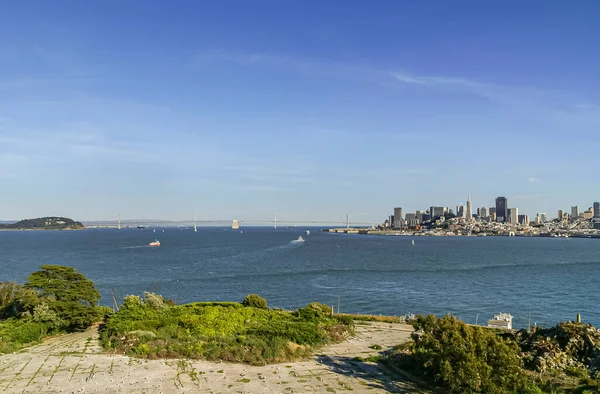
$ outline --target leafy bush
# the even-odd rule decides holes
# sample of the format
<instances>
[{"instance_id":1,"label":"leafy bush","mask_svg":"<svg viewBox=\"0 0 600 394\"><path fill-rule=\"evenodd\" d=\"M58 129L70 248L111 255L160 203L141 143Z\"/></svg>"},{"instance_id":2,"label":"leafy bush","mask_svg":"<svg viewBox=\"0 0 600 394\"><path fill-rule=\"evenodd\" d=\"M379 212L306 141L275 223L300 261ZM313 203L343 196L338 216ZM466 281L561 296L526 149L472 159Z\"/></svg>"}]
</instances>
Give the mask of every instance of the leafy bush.
<instances>
[{"instance_id":1,"label":"leafy bush","mask_svg":"<svg viewBox=\"0 0 600 394\"><path fill-rule=\"evenodd\" d=\"M156 309L163 309L167 307L168 305L163 297L154 293L145 292L144 295L145 293L144 303L149 307Z\"/></svg>"},{"instance_id":2,"label":"leafy bush","mask_svg":"<svg viewBox=\"0 0 600 394\"><path fill-rule=\"evenodd\" d=\"M250 294L243 300L242 304L247 307L251 307L263 309L268 309L267 302L265 299L256 294Z\"/></svg>"},{"instance_id":3,"label":"leafy bush","mask_svg":"<svg viewBox=\"0 0 600 394\"><path fill-rule=\"evenodd\" d=\"M17 283L11 282L0 282L0 318L5 318L16 317L25 312L32 313L34 308L42 302L38 296L38 294L35 290L27 289Z\"/></svg>"},{"instance_id":4,"label":"leafy bush","mask_svg":"<svg viewBox=\"0 0 600 394\"><path fill-rule=\"evenodd\" d=\"M335 333L351 329L330 316L307 320L293 313L248 306L244 306L240 303L202 302L156 309L144 298L129 295L120 310L108 319L101 333L101 338L103 346L125 353L150 357L185 357L262 364L269 362L291 360L309 355L313 348L338 338Z\"/></svg>"},{"instance_id":5,"label":"leafy bush","mask_svg":"<svg viewBox=\"0 0 600 394\"><path fill-rule=\"evenodd\" d=\"M454 393L501 393L520 392L527 384L522 369L522 362L519 356L520 352L518 344L503 339L487 328L469 326L452 316L446 316L440 319L430 315L425 317L419 315L413 324L418 332L413 334L413 344L412 349L414 357L425 376Z\"/></svg>"},{"instance_id":6,"label":"leafy bush","mask_svg":"<svg viewBox=\"0 0 600 394\"><path fill-rule=\"evenodd\" d=\"M0 322L0 353L7 353L16 351L28 344L40 341L53 330L45 323L21 320L21 319L11 318Z\"/></svg>"},{"instance_id":7,"label":"leafy bush","mask_svg":"<svg viewBox=\"0 0 600 394\"><path fill-rule=\"evenodd\" d=\"M333 308L328 305L317 302L312 302L314 303L311 303L306 306L307 308L311 308L316 310L319 311L322 316L329 316L333 315Z\"/></svg>"},{"instance_id":8,"label":"leafy bush","mask_svg":"<svg viewBox=\"0 0 600 394\"><path fill-rule=\"evenodd\" d=\"M63 321L57 316L56 312L50 309L46 303L42 303L34 307L33 313L26 311L22 313L21 318L25 321L30 321L36 323L44 323L48 328L55 329L59 328L63 325Z\"/></svg>"}]
</instances>

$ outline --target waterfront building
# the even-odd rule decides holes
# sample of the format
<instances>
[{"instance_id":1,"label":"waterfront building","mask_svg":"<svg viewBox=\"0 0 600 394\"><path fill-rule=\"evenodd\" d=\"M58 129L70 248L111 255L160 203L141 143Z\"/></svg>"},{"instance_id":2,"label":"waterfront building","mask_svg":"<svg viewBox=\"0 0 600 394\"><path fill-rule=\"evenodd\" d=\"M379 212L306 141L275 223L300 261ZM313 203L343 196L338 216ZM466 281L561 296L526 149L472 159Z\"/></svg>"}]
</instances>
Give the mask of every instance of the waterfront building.
<instances>
[{"instance_id":1,"label":"waterfront building","mask_svg":"<svg viewBox=\"0 0 600 394\"><path fill-rule=\"evenodd\" d=\"M495 205L496 219L497 222L504 222L506 221L508 216L507 207L508 207L507 202L507 198L505 197L497 197L495 201Z\"/></svg>"},{"instance_id":2,"label":"waterfront building","mask_svg":"<svg viewBox=\"0 0 600 394\"><path fill-rule=\"evenodd\" d=\"M407 225L412 226L420 224L418 219L416 213L407 213L405 218L406 222Z\"/></svg>"},{"instance_id":3,"label":"waterfront building","mask_svg":"<svg viewBox=\"0 0 600 394\"><path fill-rule=\"evenodd\" d=\"M579 217L578 210L578 206L572 206L571 209L571 220L575 220Z\"/></svg>"},{"instance_id":4,"label":"waterfront building","mask_svg":"<svg viewBox=\"0 0 600 394\"><path fill-rule=\"evenodd\" d=\"M463 206L461 202L457 207L456 210L456 216L459 217L465 217L466 215L466 211L464 206Z\"/></svg>"},{"instance_id":5,"label":"waterfront building","mask_svg":"<svg viewBox=\"0 0 600 394\"><path fill-rule=\"evenodd\" d=\"M594 202L593 205L594 218L600 218L600 202Z\"/></svg>"},{"instance_id":6,"label":"waterfront building","mask_svg":"<svg viewBox=\"0 0 600 394\"><path fill-rule=\"evenodd\" d=\"M480 218L487 218L489 215L489 209L486 207L480 207L478 211Z\"/></svg>"},{"instance_id":7,"label":"waterfront building","mask_svg":"<svg viewBox=\"0 0 600 394\"><path fill-rule=\"evenodd\" d=\"M518 223L522 225L529 225L530 221L528 215L518 215Z\"/></svg>"},{"instance_id":8,"label":"waterfront building","mask_svg":"<svg viewBox=\"0 0 600 394\"><path fill-rule=\"evenodd\" d=\"M445 214L447 210L443 207L431 206L430 209L430 213L429 213L432 218L443 217Z\"/></svg>"},{"instance_id":9,"label":"waterfront building","mask_svg":"<svg viewBox=\"0 0 600 394\"><path fill-rule=\"evenodd\" d=\"M466 208L466 213L465 217L467 221L471 221L472 219L473 214L472 203L470 199L470 194L468 197Z\"/></svg>"},{"instance_id":10,"label":"waterfront building","mask_svg":"<svg viewBox=\"0 0 600 394\"><path fill-rule=\"evenodd\" d=\"M513 316L507 313L495 314L493 319L488 319L488 327L491 328L499 329L512 330L512 322Z\"/></svg>"},{"instance_id":11,"label":"waterfront building","mask_svg":"<svg viewBox=\"0 0 600 394\"><path fill-rule=\"evenodd\" d=\"M402 208L400 207L395 207L394 210L394 218L393 227L396 228L401 228L402 226L402 221L403 215Z\"/></svg>"},{"instance_id":12,"label":"waterfront building","mask_svg":"<svg viewBox=\"0 0 600 394\"><path fill-rule=\"evenodd\" d=\"M518 222L518 208L512 208L508 209L508 216L509 222L513 224L517 224Z\"/></svg>"}]
</instances>

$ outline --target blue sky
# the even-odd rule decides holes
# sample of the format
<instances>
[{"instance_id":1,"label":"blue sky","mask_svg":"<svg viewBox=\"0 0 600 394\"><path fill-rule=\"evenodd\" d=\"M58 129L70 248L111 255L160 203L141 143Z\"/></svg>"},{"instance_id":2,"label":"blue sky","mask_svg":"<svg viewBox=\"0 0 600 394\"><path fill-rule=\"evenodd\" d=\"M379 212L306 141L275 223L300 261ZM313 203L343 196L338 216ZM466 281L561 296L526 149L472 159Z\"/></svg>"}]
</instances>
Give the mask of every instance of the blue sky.
<instances>
[{"instance_id":1,"label":"blue sky","mask_svg":"<svg viewBox=\"0 0 600 394\"><path fill-rule=\"evenodd\" d=\"M495 196L506 195L510 206L530 215L578 206L583 210L600 198L600 183L596 181L600 125L600 3L596 1L511 1L495 2L467 1L326 1L126 1L22 1L3 4L0 25L0 218L13 219L59 214L83 220L122 218L157 218L179 220L197 215L207 219L264 219L276 214L282 219L343 221L348 212L354 221L382 221L396 205L410 211L436 205L455 206L471 195L474 207L492 206Z\"/></svg>"}]
</instances>

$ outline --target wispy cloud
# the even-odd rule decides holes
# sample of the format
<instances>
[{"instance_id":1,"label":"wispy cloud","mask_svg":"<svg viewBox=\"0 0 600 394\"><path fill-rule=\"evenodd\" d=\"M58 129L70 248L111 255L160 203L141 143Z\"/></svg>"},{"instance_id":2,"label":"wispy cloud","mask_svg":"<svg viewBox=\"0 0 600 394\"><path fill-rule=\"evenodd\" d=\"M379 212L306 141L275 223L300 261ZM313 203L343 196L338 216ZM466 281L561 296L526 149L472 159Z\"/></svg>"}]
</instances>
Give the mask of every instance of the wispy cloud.
<instances>
[{"instance_id":1,"label":"wispy cloud","mask_svg":"<svg viewBox=\"0 0 600 394\"><path fill-rule=\"evenodd\" d=\"M393 177L404 177L409 178L414 177L418 177L435 174L435 170L428 168L383 168L379 169L375 169L355 172L351 175L358 177L365 177L369 178L374 177L382 178Z\"/></svg>"},{"instance_id":2,"label":"wispy cloud","mask_svg":"<svg viewBox=\"0 0 600 394\"><path fill-rule=\"evenodd\" d=\"M535 183L539 181L539 179L535 177L530 177L527 179L529 183Z\"/></svg>"},{"instance_id":3,"label":"wispy cloud","mask_svg":"<svg viewBox=\"0 0 600 394\"><path fill-rule=\"evenodd\" d=\"M102 134L83 130L82 132L54 132L22 131L0 135L0 145L14 154L30 158L58 160L62 161L70 159L78 160L82 158L101 160L113 160L117 157L124 161L151 161L156 158L154 154L136 148L132 145L123 142L110 140ZM50 156L48 152L54 152Z\"/></svg>"},{"instance_id":4,"label":"wispy cloud","mask_svg":"<svg viewBox=\"0 0 600 394\"><path fill-rule=\"evenodd\" d=\"M291 69L308 74L329 77L339 79L345 79L358 81L369 82L381 85L388 85L392 82L388 71L380 70L367 64L363 64L343 62L336 62L324 60L307 59L283 54L271 54L251 53L224 51L213 51L198 54L195 58L196 63L200 65L209 63L220 62L230 62L248 66L277 67Z\"/></svg>"},{"instance_id":5,"label":"wispy cloud","mask_svg":"<svg viewBox=\"0 0 600 394\"><path fill-rule=\"evenodd\" d=\"M336 62L301 58L282 54L270 54L217 51L200 53L195 59L198 64L221 61L253 66L283 67L305 73L341 79L348 79L373 83L389 87L410 86L473 95L489 101L508 106L528 109L535 107L551 111L557 114L580 116L594 115L593 119L600 120L600 105L568 92L558 91L543 88L485 82L459 77L428 75L399 71L397 66L383 67L362 63Z\"/></svg>"}]
</instances>

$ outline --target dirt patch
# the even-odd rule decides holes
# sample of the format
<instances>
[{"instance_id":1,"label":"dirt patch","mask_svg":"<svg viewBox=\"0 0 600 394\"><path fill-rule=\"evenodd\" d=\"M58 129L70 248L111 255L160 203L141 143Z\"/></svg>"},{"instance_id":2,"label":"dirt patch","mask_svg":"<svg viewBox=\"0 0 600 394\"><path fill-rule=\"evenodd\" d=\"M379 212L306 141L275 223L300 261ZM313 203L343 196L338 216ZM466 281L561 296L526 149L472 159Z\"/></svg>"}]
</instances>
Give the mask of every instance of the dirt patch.
<instances>
[{"instance_id":1,"label":"dirt patch","mask_svg":"<svg viewBox=\"0 0 600 394\"><path fill-rule=\"evenodd\" d=\"M300 362L261 366L210 362L198 360L147 360L103 353L99 344L97 326L85 332L53 337L41 344L17 353L0 356L0 393L74 393L81 392L112 393L181 393L185 392L220 393L324 393L349 391L375 393L391 392L406 393L420 393L427 392L380 364L356 360L375 356L393 346L408 341L412 328L406 325L371 322L356 326L356 335L341 343L325 347L312 359ZM375 350L369 347L378 344L382 349Z\"/></svg>"}]
</instances>

